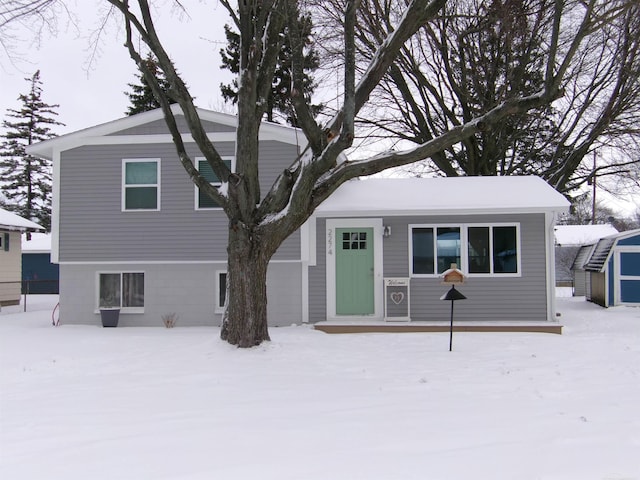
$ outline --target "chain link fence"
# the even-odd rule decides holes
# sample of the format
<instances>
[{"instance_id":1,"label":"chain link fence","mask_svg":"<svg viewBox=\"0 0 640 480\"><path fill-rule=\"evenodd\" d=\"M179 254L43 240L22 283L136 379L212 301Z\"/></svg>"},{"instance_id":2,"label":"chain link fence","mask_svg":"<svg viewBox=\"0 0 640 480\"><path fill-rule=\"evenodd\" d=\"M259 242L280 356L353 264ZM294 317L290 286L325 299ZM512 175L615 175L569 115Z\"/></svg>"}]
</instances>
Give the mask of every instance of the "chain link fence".
<instances>
[{"instance_id":1,"label":"chain link fence","mask_svg":"<svg viewBox=\"0 0 640 480\"><path fill-rule=\"evenodd\" d=\"M22 303L24 311L27 311L28 295L47 294L59 294L59 280L26 280L24 281L0 281L0 308L7 306L21 305Z\"/></svg>"}]
</instances>

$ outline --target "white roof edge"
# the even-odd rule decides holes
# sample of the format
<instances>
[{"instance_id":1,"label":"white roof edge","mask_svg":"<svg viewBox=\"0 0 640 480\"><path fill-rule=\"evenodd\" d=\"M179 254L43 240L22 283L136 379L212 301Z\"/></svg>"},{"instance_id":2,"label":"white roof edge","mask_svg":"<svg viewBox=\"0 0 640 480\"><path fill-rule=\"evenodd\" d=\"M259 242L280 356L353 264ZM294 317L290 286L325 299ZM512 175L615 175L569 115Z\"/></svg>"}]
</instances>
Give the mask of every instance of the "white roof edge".
<instances>
[{"instance_id":1,"label":"white roof edge","mask_svg":"<svg viewBox=\"0 0 640 480\"><path fill-rule=\"evenodd\" d=\"M380 178L346 182L315 210L318 217L366 215L415 215L486 214L565 213L569 212L570 203L566 198L538 177L484 177L391 178Z\"/></svg>"},{"instance_id":2,"label":"white roof edge","mask_svg":"<svg viewBox=\"0 0 640 480\"><path fill-rule=\"evenodd\" d=\"M28 229L45 230L40 225L30 220L24 218L14 213L4 209L0 208L0 229L15 231L24 231Z\"/></svg>"},{"instance_id":3,"label":"white roof edge","mask_svg":"<svg viewBox=\"0 0 640 480\"><path fill-rule=\"evenodd\" d=\"M127 116L107 122L65 134L28 146L25 151L30 154L51 158L53 150L63 150L82 145L82 140L88 138L106 136L114 133L158 120L164 119L161 108L130 116ZM262 122L260 129L261 137L263 133L268 139L278 139L284 142L294 144L306 145L306 139L301 131L293 127L269 122ZM197 108L197 112L202 120L230 126L235 128L237 124L237 115L229 114L205 109ZM178 104L171 106L174 115L184 115ZM299 142L302 137L303 142Z\"/></svg>"},{"instance_id":4,"label":"white roof edge","mask_svg":"<svg viewBox=\"0 0 640 480\"><path fill-rule=\"evenodd\" d=\"M376 216L406 216L413 215L422 216L429 215L434 216L457 215L472 214L476 215L491 214L523 214L546 213L569 213L569 207L565 207L551 208L547 207L515 208L470 208L444 209L439 208L435 209L426 208L419 210L368 210L315 210L314 215L319 218L332 217Z\"/></svg>"}]
</instances>

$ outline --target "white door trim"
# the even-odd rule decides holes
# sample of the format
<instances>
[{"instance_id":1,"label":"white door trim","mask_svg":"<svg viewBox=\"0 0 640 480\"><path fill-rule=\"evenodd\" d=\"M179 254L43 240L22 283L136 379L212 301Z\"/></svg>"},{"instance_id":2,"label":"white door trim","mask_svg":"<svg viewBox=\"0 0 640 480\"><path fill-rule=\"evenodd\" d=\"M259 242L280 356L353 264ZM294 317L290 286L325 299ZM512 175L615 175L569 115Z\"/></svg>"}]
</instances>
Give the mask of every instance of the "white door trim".
<instances>
[{"instance_id":1,"label":"white door trim","mask_svg":"<svg viewBox=\"0 0 640 480\"><path fill-rule=\"evenodd\" d=\"M614 286L615 290L614 295L614 305L640 306L640 303L634 302L623 302L621 293L622 287L622 281L625 280L640 281L640 276L622 275L621 271L622 253L629 253L640 254L640 250L635 246L621 246L615 248L614 253L615 257L614 262Z\"/></svg>"},{"instance_id":2,"label":"white door trim","mask_svg":"<svg viewBox=\"0 0 640 480\"><path fill-rule=\"evenodd\" d=\"M365 218L357 219L341 218L339 219L327 219L326 223L325 240L326 268L326 302L327 320L383 320L383 224L381 218ZM365 316L341 315L336 315L336 280L335 251L336 241L335 234L336 228L351 228L349 227L362 228L373 228L374 282L374 314Z\"/></svg>"}]
</instances>

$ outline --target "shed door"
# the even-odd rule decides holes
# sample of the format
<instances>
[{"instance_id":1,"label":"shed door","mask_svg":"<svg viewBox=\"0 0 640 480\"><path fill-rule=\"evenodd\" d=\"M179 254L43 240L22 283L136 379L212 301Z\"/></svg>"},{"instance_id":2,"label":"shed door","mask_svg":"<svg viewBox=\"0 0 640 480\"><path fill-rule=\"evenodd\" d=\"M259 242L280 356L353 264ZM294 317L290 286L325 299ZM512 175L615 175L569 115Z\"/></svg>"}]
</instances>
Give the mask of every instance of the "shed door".
<instances>
[{"instance_id":1,"label":"shed door","mask_svg":"<svg viewBox=\"0 0 640 480\"><path fill-rule=\"evenodd\" d=\"M640 252L620 252L620 299L622 303L640 303Z\"/></svg>"},{"instance_id":2,"label":"shed door","mask_svg":"<svg viewBox=\"0 0 640 480\"><path fill-rule=\"evenodd\" d=\"M336 228L336 315L373 315L375 311L374 290L374 267L373 228L365 227L356 228Z\"/></svg>"}]
</instances>

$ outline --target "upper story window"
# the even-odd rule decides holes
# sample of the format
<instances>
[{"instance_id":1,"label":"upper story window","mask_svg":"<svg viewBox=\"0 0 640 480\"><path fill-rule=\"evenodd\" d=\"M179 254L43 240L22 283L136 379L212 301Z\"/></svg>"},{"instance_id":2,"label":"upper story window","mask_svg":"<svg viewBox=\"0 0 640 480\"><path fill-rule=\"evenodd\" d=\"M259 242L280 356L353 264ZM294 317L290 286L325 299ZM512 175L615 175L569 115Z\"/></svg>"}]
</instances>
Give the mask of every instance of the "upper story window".
<instances>
[{"instance_id":1,"label":"upper story window","mask_svg":"<svg viewBox=\"0 0 640 480\"><path fill-rule=\"evenodd\" d=\"M519 228L518 224L471 225L448 226L410 225L410 270L412 276L433 276L441 274L454 263L464 272L471 275L507 275L516 276L520 275L520 251Z\"/></svg>"},{"instance_id":2,"label":"upper story window","mask_svg":"<svg viewBox=\"0 0 640 480\"><path fill-rule=\"evenodd\" d=\"M122 203L124 211L147 210L160 210L160 159L124 159L122 171Z\"/></svg>"},{"instance_id":3,"label":"upper story window","mask_svg":"<svg viewBox=\"0 0 640 480\"><path fill-rule=\"evenodd\" d=\"M217 187L221 185L221 182L205 158L196 158L196 164L197 168L203 177L213 186ZM218 209L220 208L219 204L203 192L202 192L195 186L195 204L197 210L204 209ZM233 171L234 165L234 157L222 157L223 161L231 171Z\"/></svg>"}]
</instances>

